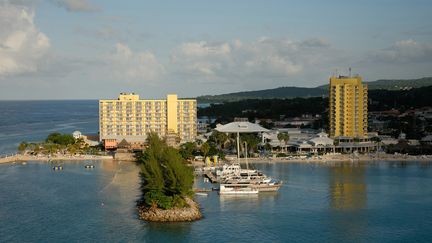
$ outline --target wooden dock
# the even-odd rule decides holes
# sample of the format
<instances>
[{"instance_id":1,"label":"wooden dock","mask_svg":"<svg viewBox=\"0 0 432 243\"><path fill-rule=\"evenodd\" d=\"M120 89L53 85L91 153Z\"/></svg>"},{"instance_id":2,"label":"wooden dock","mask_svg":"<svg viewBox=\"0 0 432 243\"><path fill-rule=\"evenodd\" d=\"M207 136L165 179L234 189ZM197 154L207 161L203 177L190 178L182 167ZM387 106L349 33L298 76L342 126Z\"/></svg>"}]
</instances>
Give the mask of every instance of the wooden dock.
<instances>
[{"instance_id":1,"label":"wooden dock","mask_svg":"<svg viewBox=\"0 0 432 243\"><path fill-rule=\"evenodd\" d=\"M211 192L212 190L213 189L201 188L196 188L195 187L194 192Z\"/></svg>"},{"instance_id":2,"label":"wooden dock","mask_svg":"<svg viewBox=\"0 0 432 243\"><path fill-rule=\"evenodd\" d=\"M217 178L214 174L209 171L208 171L204 173L204 176L208 178L209 179L211 183L217 183L219 182Z\"/></svg>"}]
</instances>

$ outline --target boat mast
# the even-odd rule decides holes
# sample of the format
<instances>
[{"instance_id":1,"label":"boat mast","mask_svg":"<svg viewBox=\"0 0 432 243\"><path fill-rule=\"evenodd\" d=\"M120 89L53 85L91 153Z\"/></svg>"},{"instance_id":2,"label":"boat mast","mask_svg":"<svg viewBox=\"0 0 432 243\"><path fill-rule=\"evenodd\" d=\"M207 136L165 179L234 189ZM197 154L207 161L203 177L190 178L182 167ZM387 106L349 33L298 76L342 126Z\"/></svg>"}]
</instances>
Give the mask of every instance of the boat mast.
<instances>
[{"instance_id":1,"label":"boat mast","mask_svg":"<svg viewBox=\"0 0 432 243\"><path fill-rule=\"evenodd\" d=\"M246 168L248 172L248 179L250 179L249 169L248 164L247 154L248 152L247 147L247 143L245 140L244 144L245 146L245 156Z\"/></svg>"},{"instance_id":2,"label":"boat mast","mask_svg":"<svg viewBox=\"0 0 432 243\"><path fill-rule=\"evenodd\" d=\"M237 163L240 164L240 150L239 152L240 148L239 135L239 132L237 132Z\"/></svg>"}]
</instances>

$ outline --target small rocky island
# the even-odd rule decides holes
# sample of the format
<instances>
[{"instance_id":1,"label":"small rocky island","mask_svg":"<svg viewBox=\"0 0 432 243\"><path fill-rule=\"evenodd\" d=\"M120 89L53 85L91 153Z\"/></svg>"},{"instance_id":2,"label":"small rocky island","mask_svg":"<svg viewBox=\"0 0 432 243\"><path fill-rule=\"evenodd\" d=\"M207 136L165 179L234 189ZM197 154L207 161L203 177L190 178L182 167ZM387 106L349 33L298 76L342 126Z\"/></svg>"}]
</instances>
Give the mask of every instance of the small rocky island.
<instances>
[{"instance_id":1,"label":"small rocky island","mask_svg":"<svg viewBox=\"0 0 432 243\"><path fill-rule=\"evenodd\" d=\"M138 158L137 162L141 168L141 183L142 197L138 202L138 211L140 218L147 221L162 222L196 221L202 218L199 205L193 199L193 192L192 188L194 179L192 167L187 166L185 161L179 153L177 149L169 146L154 133L148 136L148 148Z\"/></svg>"}]
</instances>

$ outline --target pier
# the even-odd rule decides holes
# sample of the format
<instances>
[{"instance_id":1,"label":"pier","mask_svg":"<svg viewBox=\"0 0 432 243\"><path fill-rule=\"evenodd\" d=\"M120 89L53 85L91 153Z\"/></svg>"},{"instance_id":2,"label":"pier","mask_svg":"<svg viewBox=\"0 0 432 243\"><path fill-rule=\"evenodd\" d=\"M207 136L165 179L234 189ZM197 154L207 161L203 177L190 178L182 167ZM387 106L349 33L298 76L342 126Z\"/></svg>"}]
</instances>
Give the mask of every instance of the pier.
<instances>
[{"instance_id":1,"label":"pier","mask_svg":"<svg viewBox=\"0 0 432 243\"><path fill-rule=\"evenodd\" d=\"M217 183L219 182L217 178L214 174L209 171L208 171L204 173L204 176L208 178L209 179L211 183Z\"/></svg>"}]
</instances>

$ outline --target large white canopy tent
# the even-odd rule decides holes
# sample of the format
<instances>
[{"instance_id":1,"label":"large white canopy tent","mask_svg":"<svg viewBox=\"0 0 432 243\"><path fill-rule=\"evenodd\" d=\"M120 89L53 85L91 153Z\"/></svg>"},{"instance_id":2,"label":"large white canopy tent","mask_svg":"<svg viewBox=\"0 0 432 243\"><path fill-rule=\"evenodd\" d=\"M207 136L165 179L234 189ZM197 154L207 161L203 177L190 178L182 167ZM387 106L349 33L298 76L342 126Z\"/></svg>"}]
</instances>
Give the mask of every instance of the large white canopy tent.
<instances>
[{"instance_id":1,"label":"large white canopy tent","mask_svg":"<svg viewBox=\"0 0 432 243\"><path fill-rule=\"evenodd\" d=\"M240 155L240 148L239 139L240 133L254 133L265 132L269 131L269 130L263 127L258 124L247 122L232 122L225 125L221 125L216 127L215 130L225 133L236 133L237 135L237 158L239 161Z\"/></svg>"}]
</instances>

